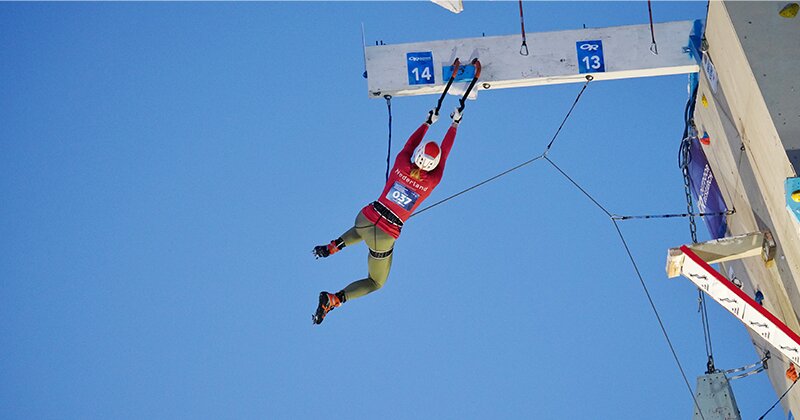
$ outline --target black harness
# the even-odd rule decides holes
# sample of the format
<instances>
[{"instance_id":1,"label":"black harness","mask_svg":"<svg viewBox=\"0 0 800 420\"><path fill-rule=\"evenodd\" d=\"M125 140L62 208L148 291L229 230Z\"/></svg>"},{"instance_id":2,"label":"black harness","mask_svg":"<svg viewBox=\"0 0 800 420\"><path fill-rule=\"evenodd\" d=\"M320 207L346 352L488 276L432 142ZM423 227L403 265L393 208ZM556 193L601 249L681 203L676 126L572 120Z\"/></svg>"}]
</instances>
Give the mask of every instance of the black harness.
<instances>
[{"instance_id":1,"label":"black harness","mask_svg":"<svg viewBox=\"0 0 800 420\"><path fill-rule=\"evenodd\" d=\"M374 210L379 213L379 215L389 223L394 225L401 229L403 225L403 221L393 212L383 204L378 201L375 201L371 203ZM370 256L376 259L381 259L389 257L393 252L393 248L382 252L369 249Z\"/></svg>"},{"instance_id":2,"label":"black harness","mask_svg":"<svg viewBox=\"0 0 800 420\"><path fill-rule=\"evenodd\" d=\"M383 204L378 201L375 201L371 203L374 210L376 211L385 219L390 223L401 228L403 225L403 221L394 213L387 207Z\"/></svg>"}]
</instances>

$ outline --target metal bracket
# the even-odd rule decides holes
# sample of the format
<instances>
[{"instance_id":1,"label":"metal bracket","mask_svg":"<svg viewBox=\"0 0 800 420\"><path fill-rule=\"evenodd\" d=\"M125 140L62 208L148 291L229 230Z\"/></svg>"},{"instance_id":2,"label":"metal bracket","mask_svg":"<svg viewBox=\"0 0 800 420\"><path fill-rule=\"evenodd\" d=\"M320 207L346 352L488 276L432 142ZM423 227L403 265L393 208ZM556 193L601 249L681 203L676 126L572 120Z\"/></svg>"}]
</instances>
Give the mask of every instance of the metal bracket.
<instances>
[{"instance_id":1,"label":"metal bracket","mask_svg":"<svg viewBox=\"0 0 800 420\"><path fill-rule=\"evenodd\" d=\"M764 241L762 244L762 248L761 255L764 262L769 262L773 260L775 256L776 252L776 243L773 236L769 230L763 232L764 236Z\"/></svg>"},{"instance_id":2,"label":"metal bracket","mask_svg":"<svg viewBox=\"0 0 800 420\"><path fill-rule=\"evenodd\" d=\"M685 245L704 261L710 264L740 259L760 255L765 263L772 261L776 253L776 244L770 231L766 230L736 236L723 238L695 244ZM679 248L671 248L668 252L666 272L669 278L680 276L685 256Z\"/></svg>"},{"instance_id":3,"label":"metal bracket","mask_svg":"<svg viewBox=\"0 0 800 420\"><path fill-rule=\"evenodd\" d=\"M767 361L769 360L771 356L769 351L767 351L762 359L758 362L749 365L734 369L727 370L723 372L727 375L744 371L748 371L728 378L730 380L734 380L739 379L759 373L768 369Z\"/></svg>"}]
</instances>

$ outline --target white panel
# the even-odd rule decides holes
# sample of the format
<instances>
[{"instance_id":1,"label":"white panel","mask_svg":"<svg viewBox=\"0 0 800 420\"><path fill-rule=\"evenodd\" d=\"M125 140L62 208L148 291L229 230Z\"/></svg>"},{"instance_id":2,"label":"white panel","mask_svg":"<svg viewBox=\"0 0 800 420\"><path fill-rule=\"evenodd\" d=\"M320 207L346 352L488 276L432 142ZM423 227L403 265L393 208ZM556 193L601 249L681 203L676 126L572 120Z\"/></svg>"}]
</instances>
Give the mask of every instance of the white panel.
<instances>
[{"instance_id":1,"label":"white panel","mask_svg":"<svg viewBox=\"0 0 800 420\"><path fill-rule=\"evenodd\" d=\"M463 4L462 0L432 0L432 2L437 4L442 7L454 13L460 13L463 9Z\"/></svg>"},{"instance_id":2,"label":"white panel","mask_svg":"<svg viewBox=\"0 0 800 420\"><path fill-rule=\"evenodd\" d=\"M687 255L682 268L682 274L690 280L741 321L750 329L762 337L795 364L800 364L800 338L776 317L735 286L729 281L703 261L687 247L683 246L681 250Z\"/></svg>"},{"instance_id":3,"label":"white panel","mask_svg":"<svg viewBox=\"0 0 800 420\"><path fill-rule=\"evenodd\" d=\"M686 50L694 21L681 21L656 24L655 31L659 54L655 55L650 50L651 39L649 25L638 25L526 34L530 55L520 56L521 35L473 38L389 45L369 46L365 48L369 97L420 95L441 93L444 85L442 67L451 65L457 56L464 64L476 57L482 61L482 74L477 89L492 89L575 82L583 82L587 73L581 73L581 65L588 65L578 57L579 49L578 42L601 40L604 71L586 70L597 80L679 74L697 72L699 67ZM411 52L432 52L433 84L409 84L410 66L406 55Z\"/></svg>"}]
</instances>

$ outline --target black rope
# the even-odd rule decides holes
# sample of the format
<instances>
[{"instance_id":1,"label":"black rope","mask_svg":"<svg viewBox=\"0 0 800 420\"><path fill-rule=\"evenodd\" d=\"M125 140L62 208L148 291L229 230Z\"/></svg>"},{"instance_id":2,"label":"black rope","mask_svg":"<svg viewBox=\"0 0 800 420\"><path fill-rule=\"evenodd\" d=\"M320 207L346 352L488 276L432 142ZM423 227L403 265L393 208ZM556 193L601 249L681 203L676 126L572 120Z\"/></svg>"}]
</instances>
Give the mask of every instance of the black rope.
<instances>
[{"instance_id":1,"label":"black rope","mask_svg":"<svg viewBox=\"0 0 800 420\"><path fill-rule=\"evenodd\" d=\"M652 298L640 272L623 234L622 233L616 221L612 220L636 273L661 329L664 336L689 392L700 415L704 420L704 417L694 394L675 350Z\"/></svg>"},{"instance_id":2,"label":"black rope","mask_svg":"<svg viewBox=\"0 0 800 420\"><path fill-rule=\"evenodd\" d=\"M758 420L762 420L769 413L788 393L797 382L797 380L795 380L774 404L761 416L760 416Z\"/></svg>"},{"instance_id":3,"label":"black rope","mask_svg":"<svg viewBox=\"0 0 800 420\"><path fill-rule=\"evenodd\" d=\"M446 198L424 208L417 211L408 218L413 217L417 215L449 200L465 193L471 190L481 186L493 180L503 176L522 167L541 159L544 155L539 155L512 168L498 174L481 182L463 190Z\"/></svg>"},{"instance_id":4,"label":"black rope","mask_svg":"<svg viewBox=\"0 0 800 420\"><path fill-rule=\"evenodd\" d=\"M391 150L392 132L392 118L391 101L392 95L385 95L384 97L386 100L388 112L388 146L386 164L386 181L388 181L389 174L390 168Z\"/></svg>"},{"instance_id":5,"label":"black rope","mask_svg":"<svg viewBox=\"0 0 800 420\"><path fill-rule=\"evenodd\" d=\"M613 215L607 210L593 197L575 181L551 160L549 158L545 157L546 160L566 178L587 197L610 218L613 220Z\"/></svg>"},{"instance_id":6,"label":"black rope","mask_svg":"<svg viewBox=\"0 0 800 420\"><path fill-rule=\"evenodd\" d=\"M690 384L661 318L648 289L639 270L625 238L620 229L617 222L608 210L603 206L583 188L562 170L549 158L544 158L577 188L599 208L610 217L627 253L656 318L683 379L698 411L703 419L704 419Z\"/></svg>"},{"instance_id":7,"label":"black rope","mask_svg":"<svg viewBox=\"0 0 800 420\"><path fill-rule=\"evenodd\" d=\"M704 419L687 377L657 309L654 303L625 238L620 229L614 216L582 187L548 157L547 153L550 149L588 84L594 78L590 75L586 75L587 81L579 93L547 147L543 153L507 170L459 192L413 213L409 218L417 215L447 201L529 164L543 158L547 161L608 216L614 225L626 251L657 320L686 386L700 415Z\"/></svg>"},{"instance_id":8,"label":"black rope","mask_svg":"<svg viewBox=\"0 0 800 420\"><path fill-rule=\"evenodd\" d=\"M550 149L570 115L577 104L583 93L586 89L588 85L593 79L593 75L586 75L586 81L577 96L566 115L547 146L542 156L546 156Z\"/></svg>"},{"instance_id":9,"label":"black rope","mask_svg":"<svg viewBox=\"0 0 800 420\"><path fill-rule=\"evenodd\" d=\"M413 213L409 218L413 217L417 215L465 193L505 175L542 158L546 158L546 154L552 146L575 107L589 83L594 78L590 75L586 75L586 81L558 128L543 153L509 169L487 179L476 184L446 198L436 202Z\"/></svg>"}]
</instances>

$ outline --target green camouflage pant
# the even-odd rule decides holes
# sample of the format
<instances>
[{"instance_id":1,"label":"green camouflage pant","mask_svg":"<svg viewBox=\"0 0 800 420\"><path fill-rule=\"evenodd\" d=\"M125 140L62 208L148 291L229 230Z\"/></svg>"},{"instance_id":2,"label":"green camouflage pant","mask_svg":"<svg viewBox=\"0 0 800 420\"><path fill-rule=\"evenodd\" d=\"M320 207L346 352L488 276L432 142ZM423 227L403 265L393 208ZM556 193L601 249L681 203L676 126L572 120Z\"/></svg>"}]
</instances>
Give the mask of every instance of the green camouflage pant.
<instances>
[{"instance_id":1,"label":"green camouflage pant","mask_svg":"<svg viewBox=\"0 0 800 420\"><path fill-rule=\"evenodd\" d=\"M351 246L363 240L371 251L368 256L368 277L354 282L343 289L348 300L360 297L379 289L384 285L388 277L392 261L393 254L380 258L373 257L373 252L380 253L392 250L395 240L392 236L378 228L375 224L369 221L360 211L355 222L355 226L344 233L341 237L344 241L346 246Z\"/></svg>"}]
</instances>

